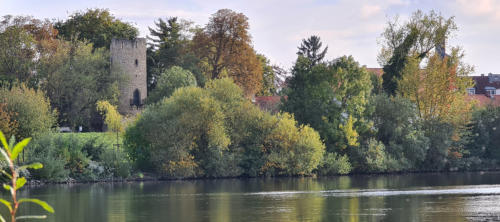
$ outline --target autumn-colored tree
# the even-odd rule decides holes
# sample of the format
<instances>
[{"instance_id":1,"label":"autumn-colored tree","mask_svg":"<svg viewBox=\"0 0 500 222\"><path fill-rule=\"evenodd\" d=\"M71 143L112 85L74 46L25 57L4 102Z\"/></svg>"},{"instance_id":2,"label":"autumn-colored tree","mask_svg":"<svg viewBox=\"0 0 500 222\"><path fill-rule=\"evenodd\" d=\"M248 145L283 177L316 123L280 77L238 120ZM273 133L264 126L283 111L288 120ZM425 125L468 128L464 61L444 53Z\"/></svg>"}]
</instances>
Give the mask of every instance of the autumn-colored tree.
<instances>
[{"instance_id":1,"label":"autumn-colored tree","mask_svg":"<svg viewBox=\"0 0 500 222\"><path fill-rule=\"evenodd\" d=\"M195 53L200 57L203 70L207 76L212 79L224 77L228 76L233 78L235 82L244 89L246 95L250 95L258 91L261 87L262 75L262 70L256 54L251 45L251 37L248 32L249 26L247 17L241 13L238 13L228 9L221 9L211 16L209 23L204 28L197 31L193 39L193 48Z\"/></svg>"},{"instance_id":2,"label":"autumn-colored tree","mask_svg":"<svg viewBox=\"0 0 500 222\"><path fill-rule=\"evenodd\" d=\"M14 135L18 126L18 124L15 120L13 116L16 113L7 110L6 103L1 103L0 101L0 131L4 133L7 138L9 138L13 135Z\"/></svg>"},{"instance_id":3,"label":"autumn-colored tree","mask_svg":"<svg viewBox=\"0 0 500 222\"><path fill-rule=\"evenodd\" d=\"M424 68L420 68L419 63L420 59L413 57L410 58L403 71L402 79L398 83L398 94L409 99L417 105L419 116L425 120L438 120L450 123L456 126L465 125L469 119L472 106L466 98L467 94L466 88L473 87L473 81L469 78L464 78L473 72L473 67L464 64L462 60L464 55L458 48L453 48L450 55L443 57L437 53L433 53Z\"/></svg>"}]
</instances>

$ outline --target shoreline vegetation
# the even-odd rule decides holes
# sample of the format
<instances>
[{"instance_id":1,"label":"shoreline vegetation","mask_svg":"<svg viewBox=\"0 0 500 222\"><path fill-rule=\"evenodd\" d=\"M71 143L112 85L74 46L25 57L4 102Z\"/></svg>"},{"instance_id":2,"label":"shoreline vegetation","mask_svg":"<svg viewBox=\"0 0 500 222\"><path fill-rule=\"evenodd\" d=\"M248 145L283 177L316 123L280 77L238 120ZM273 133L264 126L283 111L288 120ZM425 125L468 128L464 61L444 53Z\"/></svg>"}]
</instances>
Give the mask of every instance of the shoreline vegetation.
<instances>
[{"instance_id":1,"label":"shoreline vegetation","mask_svg":"<svg viewBox=\"0 0 500 222\"><path fill-rule=\"evenodd\" d=\"M44 167L38 170L25 170L19 173L32 181L61 182L98 181L137 179L243 178L342 175L417 172L479 171L483 169L500 169L500 107L480 107L466 92L475 85L469 76L474 72L473 66L463 62L464 52L460 46L450 46L448 39L458 31L453 17L447 18L436 12L415 11L406 21L389 20L380 40L381 49L378 58L383 72L375 75L349 55L327 59L328 46L324 46L319 36L311 36L299 42L296 62L289 71L273 64L253 48L248 16L228 9L222 9L212 14L207 24L199 26L181 18L159 19L150 29L151 34L147 51L148 98L137 116L122 116L117 108L120 96L120 86L127 84L127 79L118 73L112 75L109 45L113 38L133 39L138 37L137 28L114 17L108 10L91 9L70 15L66 20L52 21L20 16L3 16L0 25L0 49L0 60L10 62L0 64L0 129L10 138L21 140L32 137L32 141L18 158L21 164L42 163ZM274 96L282 99L269 110L263 110L252 101L256 96ZM57 125L92 133L55 133Z\"/></svg>"}]
</instances>

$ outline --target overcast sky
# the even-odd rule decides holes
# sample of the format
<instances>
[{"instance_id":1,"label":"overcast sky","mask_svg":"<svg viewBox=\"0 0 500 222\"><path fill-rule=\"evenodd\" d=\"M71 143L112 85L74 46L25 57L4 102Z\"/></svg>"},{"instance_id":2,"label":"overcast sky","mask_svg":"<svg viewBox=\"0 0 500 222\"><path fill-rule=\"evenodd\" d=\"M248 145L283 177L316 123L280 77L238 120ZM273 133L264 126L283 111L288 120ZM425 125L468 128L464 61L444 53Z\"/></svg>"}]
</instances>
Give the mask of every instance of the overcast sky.
<instances>
[{"instance_id":1,"label":"overcast sky","mask_svg":"<svg viewBox=\"0 0 500 222\"><path fill-rule=\"evenodd\" d=\"M84 0L77 1L64 0L0 0L0 15L32 15L39 18L64 19L75 11L90 8L107 8L117 17L138 27L143 38L148 34L147 27L152 26L155 19L175 16L192 21L201 26L206 24L210 15L222 8L228 8L243 13L249 18L250 28L254 46L257 51L266 55L274 63L288 68L292 66L296 56L297 47L302 39L317 34L329 48L327 58L331 59L344 55L351 55L362 64L368 67L380 67L375 58L380 48L377 42L388 19L398 15L404 19L417 9L425 11L436 10L446 17L455 16L459 30L450 41L450 45L459 45L465 50L467 63L475 66L476 70L475 74L488 73L500 73L500 0L337 0L251 0L247 1L225 0Z\"/></svg>"}]
</instances>

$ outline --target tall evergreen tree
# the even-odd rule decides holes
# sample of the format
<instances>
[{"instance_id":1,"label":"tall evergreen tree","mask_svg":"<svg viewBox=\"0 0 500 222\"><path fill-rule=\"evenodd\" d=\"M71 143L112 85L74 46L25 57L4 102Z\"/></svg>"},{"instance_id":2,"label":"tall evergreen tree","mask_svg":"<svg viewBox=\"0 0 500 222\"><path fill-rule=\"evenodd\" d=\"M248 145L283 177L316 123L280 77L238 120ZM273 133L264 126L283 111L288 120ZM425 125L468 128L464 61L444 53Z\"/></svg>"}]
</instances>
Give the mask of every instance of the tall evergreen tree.
<instances>
[{"instance_id":1,"label":"tall evergreen tree","mask_svg":"<svg viewBox=\"0 0 500 222\"><path fill-rule=\"evenodd\" d=\"M303 39L301 44L299 48L298 46L299 51L297 53L298 55L306 57L311 60L311 65L315 65L322 61L327 53L328 47L327 45L321 52L322 43L320 37L313 35L307 39Z\"/></svg>"}]
</instances>

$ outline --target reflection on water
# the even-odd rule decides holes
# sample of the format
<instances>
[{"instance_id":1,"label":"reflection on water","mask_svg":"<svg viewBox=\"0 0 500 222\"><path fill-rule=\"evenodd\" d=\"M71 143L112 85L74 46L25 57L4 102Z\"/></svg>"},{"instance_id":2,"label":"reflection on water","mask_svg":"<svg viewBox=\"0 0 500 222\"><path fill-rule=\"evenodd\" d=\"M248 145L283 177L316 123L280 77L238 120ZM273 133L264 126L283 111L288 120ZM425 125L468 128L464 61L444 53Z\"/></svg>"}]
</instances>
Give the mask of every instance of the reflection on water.
<instances>
[{"instance_id":1,"label":"reflection on water","mask_svg":"<svg viewBox=\"0 0 500 222\"><path fill-rule=\"evenodd\" d=\"M378 221L483 221L500 220L500 184L500 172L485 173L419 174L404 175L349 176L322 178L288 178L201 180L131 183L97 184L55 185L32 187L21 194L46 200L56 208L56 214L50 216L49 221L218 221ZM36 206L21 208L22 213L36 214L41 213Z\"/></svg>"}]
</instances>

